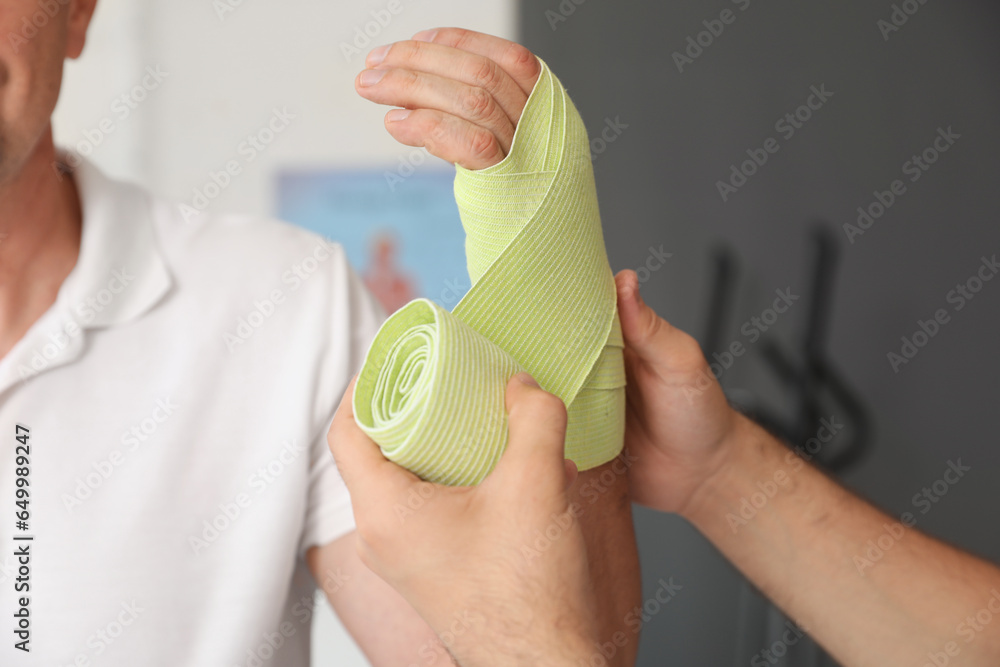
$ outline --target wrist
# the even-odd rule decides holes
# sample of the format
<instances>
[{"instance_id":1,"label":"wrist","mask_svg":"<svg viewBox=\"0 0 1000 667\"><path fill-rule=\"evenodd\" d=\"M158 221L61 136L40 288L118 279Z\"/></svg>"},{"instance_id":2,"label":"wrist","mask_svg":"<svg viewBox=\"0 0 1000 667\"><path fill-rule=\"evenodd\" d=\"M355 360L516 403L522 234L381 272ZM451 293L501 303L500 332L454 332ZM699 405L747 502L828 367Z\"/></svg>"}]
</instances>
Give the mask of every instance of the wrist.
<instances>
[{"instance_id":1,"label":"wrist","mask_svg":"<svg viewBox=\"0 0 1000 667\"><path fill-rule=\"evenodd\" d=\"M765 445L760 427L753 421L741 414L733 411L733 424L720 446L720 460L712 469L711 474L702 481L695 490L681 515L703 532L708 523L725 514L729 496L735 491L743 487L746 479L753 476L756 465L762 458L762 451Z\"/></svg>"}]
</instances>

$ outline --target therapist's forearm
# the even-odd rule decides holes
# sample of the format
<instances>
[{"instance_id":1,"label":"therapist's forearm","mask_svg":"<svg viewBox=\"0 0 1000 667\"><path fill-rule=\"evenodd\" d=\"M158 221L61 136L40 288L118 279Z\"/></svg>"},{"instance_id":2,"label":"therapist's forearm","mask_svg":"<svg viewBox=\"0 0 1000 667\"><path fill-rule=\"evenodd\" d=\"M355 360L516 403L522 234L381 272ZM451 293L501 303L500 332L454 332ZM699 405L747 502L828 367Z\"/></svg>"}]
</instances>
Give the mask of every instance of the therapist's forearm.
<instances>
[{"instance_id":1,"label":"therapist's forearm","mask_svg":"<svg viewBox=\"0 0 1000 667\"><path fill-rule=\"evenodd\" d=\"M861 500L807 464L755 424L742 417L736 429L732 460L699 491L685 514L762 592L775 602L846 667L865 665L1000 665L1000 568L924 535Z\"/></svg>"}]
</instances>

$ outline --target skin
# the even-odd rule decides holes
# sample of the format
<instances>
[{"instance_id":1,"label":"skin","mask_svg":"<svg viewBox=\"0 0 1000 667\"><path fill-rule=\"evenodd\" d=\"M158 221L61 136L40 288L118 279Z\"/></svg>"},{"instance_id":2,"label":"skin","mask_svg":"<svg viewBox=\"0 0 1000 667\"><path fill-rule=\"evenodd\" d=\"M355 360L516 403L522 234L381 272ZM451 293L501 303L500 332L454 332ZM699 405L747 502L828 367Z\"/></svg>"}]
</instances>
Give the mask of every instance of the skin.
<instances>
[{"instance_id":1,"label":"skin","mask_svg":"<svg viewBox=\"0 0 1000 667\"><path fill-rule=\"evenodd\" d=\"M354 80L358 95L377 103L394 106L385 116L385 128L397 141L410 146L425 147L431 154L469 169L482 169L500 162L510 150L517 123L541 70L537 58L525 47L503 39L457 28L439 28L418 33L411 39L373 49L366 59L366 69ZM569 492L569 499L585 509L580 519L592 581L600 604L599 635L605 643L619 631L629 639L608 664L633 665L639 639L625 621L632 609L641 604L641 585L627 477L619 472L622 468L613 461L599 467L581 472Z\"/></svg>"}]
</instances>

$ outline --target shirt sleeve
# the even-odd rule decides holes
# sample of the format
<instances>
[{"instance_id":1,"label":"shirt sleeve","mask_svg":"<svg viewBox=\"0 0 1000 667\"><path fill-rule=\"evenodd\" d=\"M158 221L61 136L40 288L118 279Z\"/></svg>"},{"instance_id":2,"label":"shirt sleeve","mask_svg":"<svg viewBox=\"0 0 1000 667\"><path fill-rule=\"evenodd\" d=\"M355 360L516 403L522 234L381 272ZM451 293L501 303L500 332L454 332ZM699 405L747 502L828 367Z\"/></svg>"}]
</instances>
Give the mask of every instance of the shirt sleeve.
<instances>
[{"instance_id":1,"label":"shirt sleeve","mask_svg":"<svg viewBox=\"0 0 1000 667\"><path fill-rule=\"evenodd\" d=\"M333 294L327 291L330 316L327 350L322 351L320 366L323 370L318 378L316 414L320 417L318 431L310 446L310 464L306 513L299 552L303 555L310 547L327 545L354 529L355 525L349 494L336 466L327 442L327 432L345 390L351 379L360 369L369 346L385 317L384 312L348 263L340 247L331 244L332 263L330 279Z\"/></svg>"}]
</instances>

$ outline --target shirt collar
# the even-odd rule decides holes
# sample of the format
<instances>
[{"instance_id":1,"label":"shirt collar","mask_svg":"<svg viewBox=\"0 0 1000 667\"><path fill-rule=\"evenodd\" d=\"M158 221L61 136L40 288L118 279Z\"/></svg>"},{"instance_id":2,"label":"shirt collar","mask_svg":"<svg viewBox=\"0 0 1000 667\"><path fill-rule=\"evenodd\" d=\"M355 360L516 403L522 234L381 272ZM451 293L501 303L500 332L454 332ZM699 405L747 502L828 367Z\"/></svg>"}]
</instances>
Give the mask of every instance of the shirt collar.
<instances>
[{"instance_id":1,"label":"shirt collar","mask_svg":"<svg viewBox=\"0 0 1000 667\"><path fill-rule=\"evenodd\" d=\"M60 290L57 302L83 328L109 327L135 320L155 305L171 287L172 281L155 236L153 215L154 205L149 194L135 186L110 179L87 161L82 161L73 171L81 203L82 215L81 246L77 263Z\"/></svg>"}]
</instances>

